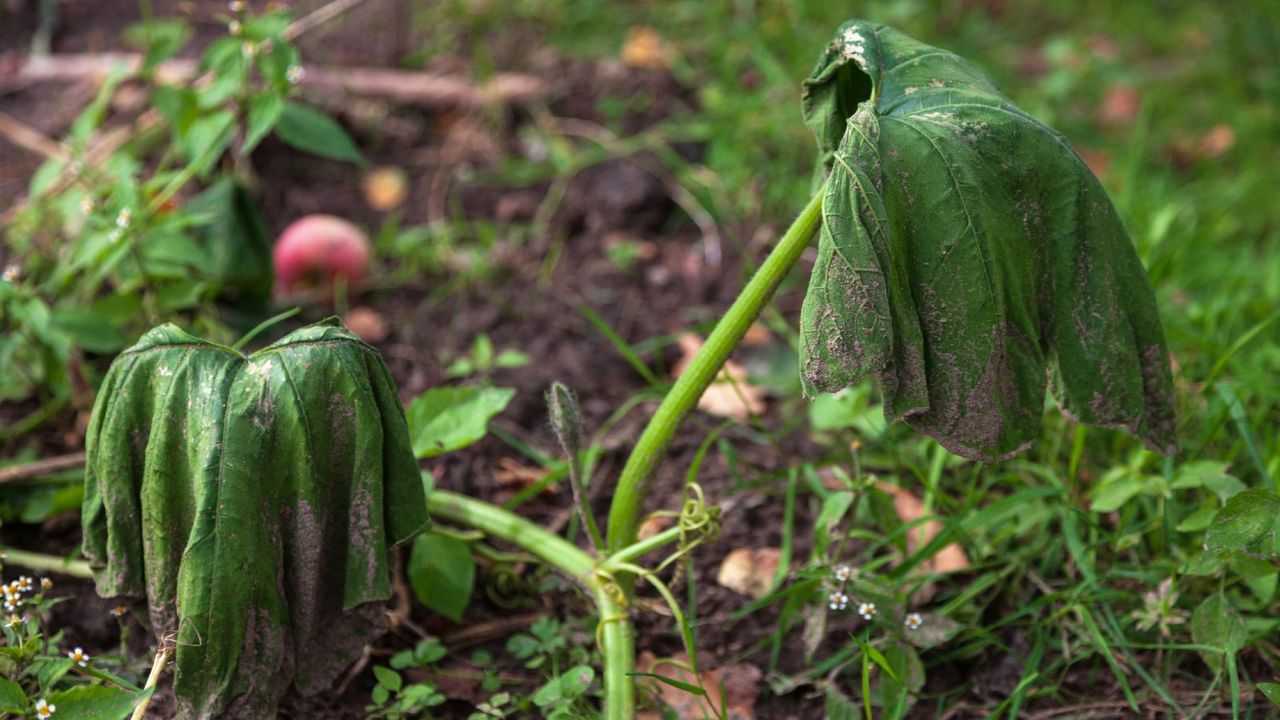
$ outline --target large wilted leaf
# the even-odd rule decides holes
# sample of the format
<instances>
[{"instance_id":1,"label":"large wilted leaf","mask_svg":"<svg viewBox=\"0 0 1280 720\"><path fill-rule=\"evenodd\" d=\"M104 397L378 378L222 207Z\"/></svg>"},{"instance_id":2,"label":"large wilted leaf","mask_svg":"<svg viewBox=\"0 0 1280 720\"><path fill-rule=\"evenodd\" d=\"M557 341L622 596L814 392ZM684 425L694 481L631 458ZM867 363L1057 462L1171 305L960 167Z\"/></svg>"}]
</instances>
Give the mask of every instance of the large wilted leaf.
<instances>
[{"instance_id":1,"label":"large wilted leaf","mask_svg":"<svg viewBox=\"0 0 1280 720\"><path fill-rule=\"evenodd\" d=\"M905 421L959 455L984 461L1008 457L1026 448L1038 434L1048 377L1063 411L1084 423L1127 429L1158 451L1175 449L1173 395L1165 340L1145 271L1105 191L1062 136L1017 108L972 64L950 52L927 46L883 25L853 20L842 27L805 85L804 117L818 139L827 180L818 258L802 312L802 366L806 392L837 391L873 373L881 376L887 418Z\"/></svg>"},{"instance_id":2,"label":"large wilted leaf","mask_svg":"<svg viewBox=\"0 0 1280 720\"><path fill-rule=\"evenodd\" d=\"M102 385L89 430L84 508L84 552L92 564L99 594L129 599L146 612L158 637L177 633L175 692L187 718L274 718L277 700L292 683L302 693L324 689L383 627L383 603L391 594L388 548L412 538L426 523L424 492L395 386L377 352L332 320L302 329L250 357L188 335L170 324L156 328L116 359Z\"/></svg>"}]
</instances>

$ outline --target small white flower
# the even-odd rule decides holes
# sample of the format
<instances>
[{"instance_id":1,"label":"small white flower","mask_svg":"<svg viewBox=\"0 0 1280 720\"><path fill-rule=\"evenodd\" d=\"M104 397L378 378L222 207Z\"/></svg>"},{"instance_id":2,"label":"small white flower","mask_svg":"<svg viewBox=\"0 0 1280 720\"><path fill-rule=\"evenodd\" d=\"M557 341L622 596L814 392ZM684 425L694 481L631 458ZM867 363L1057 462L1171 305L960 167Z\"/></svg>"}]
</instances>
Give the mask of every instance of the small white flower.
<instances>
[{"instance_id":1,"label":"small white flower","mask_svg":"<svg viewBox=\"0 0 1280 720\"><path fill-rule=\"evenodd\" d=\"M16 281L20 274L20 266L16 263L11 263L4 268L2 276L5 281L12 283ZM0 560L4 559L2 554L0 554Z\"/></svg>"},{"instance_id":2,"label":"small white flower","mask_svg":"<svg viewBox=\"0 0 1280 720\"><path fill-rule=\"evenodd\" d=\"M33 586L33 580L28 576L20 576L16 582L17 584L17 589L21 592L26 592L31 590Z\"/></svg>"},{"instance_id":3,"label":"small white flower","mask_svg":"<svg viewBox=\"0 0 1280 720\"><path fill-rule=\"evenodd\" d=\"M244 11L246 6L245 0L230 0L228 4L230 11L238 13Z\"/></svg>"},{"instance_id":4,"label":"small white flower","mask_svg":"<svg viewBox=\"0 0 1280 720\"><path fill-rule=\"evenodd\" d=\"M858 612L861 617L866 620L871 620L874 616L876 612L876 604L869 602L861 602L858 607Z\"/></svg>"},{"instance_id":5,"label":"small white flower","mask_svg":"<svg viewBox=\"0 0 1280 720\"><path fill-rule=\"evenodd\" d=\"M126 614L126 609L124 605L117 605L110 610L110 614L114 617L122 617Z\"/></svg>"},{"instance_id":6,"label":"small white flower","mask_svg":"<svg viewBox=\"0 0 1280 720\"><path fill-rule=\"evenodd\" d=\"M834 611L842 611L848 608L849 596L842 592L836 592L831 594L829 598L829 608Z\"/></svg>"},{"instance_id":7,"label":"small white flower","mask_svg":"<svg viewBox=\"0 0 1280 720\"><path fill-rule=\"evenodd\" d=\"M909 630L918 630L923 624L923 618L921 614L916 612L913 612L906 615L903 622L905 627Z\"/></svg>"},{"instance_id":8,"label":"small white flower","mask_svg":"<svg viewBox=\"0 0 1280 720\"><path fill-rule=\"evenodd\" d=\"M4 550L0 550L0 560L8 559L7 558L7 554Z\"/></svg>"},{"instance_id":9,"label":"small white flower","mask_svg":"<svg viewBox=\"0 0 1280 720\"><path fill-rule=\"evenodd\" d=\"M256 43L250 42L243 43L241 48L243 57L247 59L252 58L258 51L258 47Z\"/></svg>"},{"instance_id":10,"label":"small white flower","mask_svg":"<svg viewBox=\"0 0 1280 720\"><path fill-rule=\"evenodd\" d=\"M18 602L16 598L10 596L5 599L4 607L5 611L13 613L18 607Z\"/></svg>"},{"instance_id":11,"label":"small white flower","mask_svg":"<svg viewBox=\"0 0 1280 720\"><path fill-rule=\"evenodd\" d=\"M835 568L835 576L838 581L842 583L848 581L851 575L851 571L849 567L845 565L840 565Z\"/></svg>"},{"instance_id":12,"label":"small white flower","mask_svg":"<svg viewBox=\"0 0 1280 720\"><path fill-rule=\"evenodd\" d=\"M232 36L239 36L242 31L242 24L237 20L231 20L228 24L228 33Z\"/></svg>"},{"instance_id":13,"label":"small white flower","mask_svg":"<svg viewBox=\"0 0 1280 720\"><path fill-rule=\"evenodd\" d=\"M81 647L76 647L74 650L67 653L68 657L75 663L82 667L86 667L91 658L91 656L83 651Z\"/></svg>"},{"instance_id":14,"label":"small white flower","mask_svg":"<svg viewBox=\"0 0 1280 720\"><path fill-rule=\"evenodd\" d=\"M15 628L23 622L23 618L15 614L10 614L6 620L5 624L7 628L11 629Z\"/></svg>"},{"instance_id":15,"label":"small white flower","mask_svg":"<svg viewBox=\"0 0 1280 720\"><path fill-rule=\"evenodd\" d=\"M122 208L119 213L116 220L116 227L122 229L126 228L131 224L132 212L130 208Z\"/></svg>"},{"instance_id":16,"label":"small white flower","mask_svg":"<svg viewBox=\"0 0 1280 720\"><path fill-rule=\"evenodd\" d=\"M305 77L305 70L303 67L296 65L292 65L286 71L286 78L289 83L293 85L297 85L301 83Z\"/></svg>"},{"instance_id":17,"label":"small white flower","mask_svg":"<svg viewBox=\"0 0 1280 720\"><path fill-rule=\"evenodd\" d=\"M92 197L86 195L80 199L80 208L83 214L88 215L93 211L95 204Z\"/></svg>"},{"instance_id":18,"label":"small white flower","mask_svg":"<svg viewBox=\"0 0 1280 720\"><path fill-rule=\"evenodd\" d=\"M40 583L43 590L48 590L52 589L54 585L53 581L49 578L46 577L41 579Z\"/></svg>"},{"instance_id":19,"label":"small white flower","mask_svg":"<svg viewBox=\"0 0 1280 720\"><path fill-rule=\"evenodd\" d=\"M35 707L38 718L45 719L53 715L56 710L56 706L48 703L45 699L42 698L37 701Z\"/></svg>"}]
</instances>

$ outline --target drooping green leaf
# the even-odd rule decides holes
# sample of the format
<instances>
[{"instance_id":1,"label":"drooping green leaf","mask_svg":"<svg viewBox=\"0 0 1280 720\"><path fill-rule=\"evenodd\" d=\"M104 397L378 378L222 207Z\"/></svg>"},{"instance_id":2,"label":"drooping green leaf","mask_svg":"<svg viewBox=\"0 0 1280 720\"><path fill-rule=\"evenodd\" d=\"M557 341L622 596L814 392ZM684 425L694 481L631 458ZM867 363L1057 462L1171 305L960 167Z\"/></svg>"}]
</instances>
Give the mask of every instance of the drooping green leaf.
<instances>
[{"instance_id":1,"label":"drooping green leaf","mask_svg":"<svg viewBox=\"0 0 1280 720\"><path fill-rule=\"evenodd\" d=\"M87 437L83 546L101 596L125 598L146 607L155 634L177 633L175 693L189 716L234 718L273 716L278 698L291 685L304 694L323 689L384 626L383 602L392 594L388 549L413 537L426 523L424 493L394 383L377 352L332 320L299 330L250 357L191 336L171 325L157 327L117 358L103 382Z\"/></svg>"},{"instance_id":2,"label":"drooping green leaf","mask_svg":"<svg viewBox=\"0 0 1280 720\"><path fill-rule=\"evenodd\" d=\"M460 622L470 602L475 580L475 563L471 555L470 547L465 542L439 534L429 532L421 535L415 540L408 564L407 571L411 586L418 600L431 609L456 622Z\"/></svg>"},{"instance_id":3,"label":"drooping green leaf","mask_svg":"<svg viewBox=\"0 0 1280 720\"><path fill-rule=\"evenodd\" d=\"M274 126L275 133L283 141L297 148L323 157L351 162L360 165L364 163L361 153L345 130L337 122L317 111L297 103L286 102Z\"/></svg>"},{"instance_id":4,"label":"drooping green leaf","mask_svg":"<svg viewBox=\"0 0 1280 720\"><path fill-rule=\"evenodd\" d=\"M1257 687L1270 702L1278 708L1280 708L1280 683L1270 682L1260 682Z\"/></svg>"},{"instance_id":5,"label":"drooping green leaf","mask_svg":"<svg viewBox=\"0 0 1280 720\"><path fill-rule=\"evenodd\" d=\"M959 455L984 461L1008 457L1022 451L1038 436L1046 385L1051 384L1062 411L1088 424L1126 428L1158 452L1175 449L1173 394L1165 340L1146 273L1104 189L1062 137L1005 99L978 67L948 51L924 45L886 26L853 20L842 27L805 84L804 118L817 137L826 184L819 252L802 312L802 368L806 392L838 391L873 373L881 377L887 418L905 421Z\"/></svg>"},{"instance_id":6,"label":"drooping green leaf","mask_svg":"<svg viewBox=\"0 0 1280 720\"><path fill-rule=\"evenodd\" d=\"M459 387L433 388L413 399L406 410L414 451L419 458L428 458L465 447L485 436L489 419L502 411L514 396L515 390L504 388L464 386Z\"/></svg>"}]
</instances>

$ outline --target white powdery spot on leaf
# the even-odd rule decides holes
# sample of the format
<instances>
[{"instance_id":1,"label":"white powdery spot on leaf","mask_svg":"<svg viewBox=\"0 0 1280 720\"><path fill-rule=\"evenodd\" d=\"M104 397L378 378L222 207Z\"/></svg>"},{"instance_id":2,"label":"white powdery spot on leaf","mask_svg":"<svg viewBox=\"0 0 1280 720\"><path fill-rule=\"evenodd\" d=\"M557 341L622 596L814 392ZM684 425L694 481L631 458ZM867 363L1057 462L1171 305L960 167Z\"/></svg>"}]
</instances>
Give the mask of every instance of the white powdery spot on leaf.
<instances>
[{"instance_id":1,"label":"white powdery spot on leaf","mask_svg":"<svg viewBox=\"0 0 1280 720\"><path fill-rule=\"evenodd\" d=\"M842 56L846 59L851 59L856 61L860 65L866 65L865 54L865 38L856 30L851 28L844 31L840 38L840 51Z\"/></svg>"}]
</instances>

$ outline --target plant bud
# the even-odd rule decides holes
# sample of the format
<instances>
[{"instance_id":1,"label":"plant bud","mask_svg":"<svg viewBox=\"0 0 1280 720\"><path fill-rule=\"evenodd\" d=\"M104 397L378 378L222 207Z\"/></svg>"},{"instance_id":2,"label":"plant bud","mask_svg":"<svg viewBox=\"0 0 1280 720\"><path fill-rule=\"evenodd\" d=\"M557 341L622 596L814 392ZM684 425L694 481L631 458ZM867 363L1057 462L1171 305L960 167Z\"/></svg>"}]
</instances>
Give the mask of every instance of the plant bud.
<instances>
[{"instance_id":1,"label":"plant bud","mask_svg":"<svg viewBox=\"0 0 1280 720\"><path fill-rule=\"evenodd\" d=\"M545 396L549 411L551 426L564 450L571 456L576 455L581 445L582 431L582 420L578 403L572 391L560 382L554 382L547 391Z\"/></svg>"}]
</instances>

